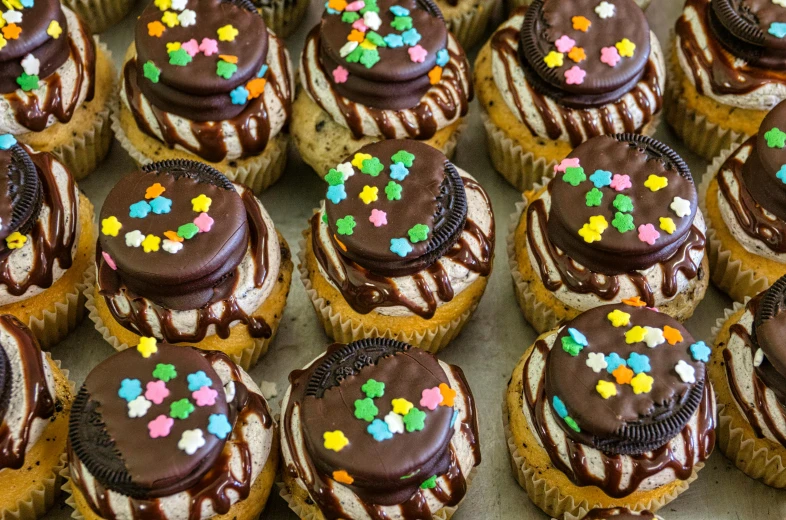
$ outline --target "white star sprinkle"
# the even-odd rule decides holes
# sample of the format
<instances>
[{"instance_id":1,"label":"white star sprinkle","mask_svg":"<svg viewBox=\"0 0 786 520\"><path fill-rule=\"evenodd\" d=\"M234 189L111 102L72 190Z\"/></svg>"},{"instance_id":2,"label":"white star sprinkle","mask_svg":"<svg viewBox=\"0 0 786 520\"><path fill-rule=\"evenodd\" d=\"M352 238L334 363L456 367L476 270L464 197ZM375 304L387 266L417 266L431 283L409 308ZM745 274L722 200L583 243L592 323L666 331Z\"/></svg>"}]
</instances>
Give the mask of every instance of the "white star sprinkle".
<instances>
[{"instance_id":1,"label":"white star sprinkle","mask_svg":"<svg viewBox=\"0 0 786 520\"><path fill-rule=\"evenodd\" d=\"M18 24L22 22L23 16L21 11L10 10L4 13L3 17L6 22L10 24L15 23L13 24Z\"/></svg>"},{"instance_id":2,"label":"white star sprinkle","mask_svg":"<svg viewBox=\"0 0 786 520\"><path fill-rule=\"evenodd\" d=\"M127 247L140 247L145 238L145 236L139 230L135 230L125 234L125 240Z\"/></svg>"},{"instance_id":3,"label":"white star sprinkle","mask_svg":"<svg viewBox=\"0 0 786 520\"><path fill-rule=\"evenodd\" d=\"M235 385L233 381L231 381L224 387L226 399L227 402L231 402L234 399L236 391Z\"/></svg>"},{"instance_id":4,"label":"white star sprinkle","mask_svg":"<svg viewBox=\"0 0 786 520\"><path fill-rule=\"evenodd\" d=\"M355 50L359 46L358 42L354 41L347 41L341 48L339 52L340 56L343 58L347 56Z\"/></svg>"},{"instance_id":5,"label":"white star sprinkle","mask_svg":"<svg viewBox=\"0 0 786 520\"><path fill-rule=\"evenodd\" d=\"M367 11L363 16L363 23L369 28L374 31L378 30L381 25L381 20L378 14L372 11Z\"/></svg>"},{"instance_id":6,"label":"white star sprinkle","mask_svg":"<svg viewBox=\"0 0 786 520\"><path fill-rule=\"evenodd\" d=\"M596 6L595 11L598 16L603 19L612 18L615 14L615 8L614 4L612 4L604 0Z\"/></svg>"},{"instance_id":7,"label":"white star sprinkle","mask_svg":"<svg viewBox=\"0 0 786 520\"><path fill-rule=\"evenodd\" d=\"M173 10L178 11L183 11L185 8L187 4L187 0L172 0L171 7Z\"/></svg>"},{"instance_id":8,"label":"white star sprinkle","mask_svg":"<svg viewBox=\"0 0 786 520\"><path fill-rule=\"evenodd\" d=\"M205 445L205 441L203 433L201 429L193 429L184 431L178 444L178 448L184 451L189 455L195 454L198 449Z\"/></svg>"},{"instance_id":9,"label":"white star sprinkle","mask_svg":"<svg viewBox=\"0 0 786 520\"><path fill-rule=\"evenodd\" d=\"M674 211L676 215L682 218L691 214L691 205L689 201L678 196L675 197L670 205L670 209Z\"/></svg>"},{"instance_id":10,"label":"white star sprinkle","mask_svg":"<svg viewBox=\"0 0 786 520\"><path fill-rule=\"evenodd\" d=\"M757 349L757 350L754 355L753 363L754 367L760 367L764 360L764 353L762 349Z\"/></svg>"},{"instance_id":11,"label":"white star sprinkle","mask_svg":"<svg viewBox=\"0 0 786 520\"><path fill-rule=\"evenodd\" d=\"M675 370L681 378L683 382L688 383L695 383L695 371L694 367L687 363L683 360L680 360L675 367Z\"/></svg>"},{"instance_id":12,"label":"white star sprinkle","mask_svg":"<svg viewBox=\"0 0 786 520\"><path fill-rule=\"evenodd\" d=\"M193 10L187 9L180 13L177 17L182 27L188 27L194 25L196 22L196 14Z\"/></svg>"},{"instance_id":13,"label":"white star sprinkle","mask_svg":"<svg viewBox=\"0 0 786 520\"><path fill-rule=\"evenodd\" d=\"M40 62L33 54L29 54L22 60L21 64L25 73L31 76L39 74L40 68Z\"/></svg>"},{"instance_id":14,"label":"white star sprinkle","mask_svg":"<svg viewBox=\"0 0 786 520\"><path fill-rule=\"evenodd\" d=\"M340 163L336 168L336 170L343 174L343 180L346 182L348 178L354 175L354 168L350 162Z\"/></svg>"},{"instance_id":15,"label":"white star sprinkle","mask_svg":"<svg viewBox=\"0 0 786 520\"><path fill-rule=\"evenodd\" d=\"M644 328L646 332L643 340L649 348L654 348L661 344L665 342L664 334L662 329L651 327L645 326Z\"/></svg>"},{"instance_id":16,"label":"white star sprinkle","mask_svg":"<svg viewBox=\"0 0 786 520\"><path fill-rule=\"evenodd\" d=\"M389 412L385 417L384 420L390 432L395 434L404 432L404 426L403 419L400 415L393 412Z\"/></svg>"},{"instance_id":17,"label":"white star sprinkle","mask_svg":"<svg viewBox=\"0 0 786 520\"><path fill-rule=\"evenodd\" d=\"M603 354L595 352L588 353L588 358L586 361L586 365L592 369L594 373L599 373L608 367L608 364Z\"/></svg>"},{"instance_id":18,"label":"white star sprinkle","mask_svg":"<svg viewBox=\"0 0 786 520\"><path fill-rule=\"evenodd\" d=\"M128 416L131 418L137 418L144 417L148 411L152 404L152 403L142 396L140 396L135 399L129 402L128 403Z\"/></svg>"},{"instance_id":19,"label":"white star sprinkle","mask_svg":"<svg viewBox=\"0 0 786 520\"><path fill-rule=\"evenodd\" d=\"M165 239L162 244L162 248L167 252L171 254L175 254L179 252L183 247L183 243L167 239Z\"/></svg>"}]
</instances>

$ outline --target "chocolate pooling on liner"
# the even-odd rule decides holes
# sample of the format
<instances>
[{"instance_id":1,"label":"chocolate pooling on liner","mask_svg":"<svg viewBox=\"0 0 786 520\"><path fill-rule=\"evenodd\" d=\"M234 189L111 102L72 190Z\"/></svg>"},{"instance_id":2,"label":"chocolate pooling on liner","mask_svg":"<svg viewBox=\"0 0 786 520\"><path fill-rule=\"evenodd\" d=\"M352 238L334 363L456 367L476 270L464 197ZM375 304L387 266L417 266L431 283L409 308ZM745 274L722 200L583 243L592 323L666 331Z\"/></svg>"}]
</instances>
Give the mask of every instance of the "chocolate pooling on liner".
<instances>
[{"instance_id":1,"label":"chocolate pooling on liner","mask_svg":"<svg viewBox=\"0 0 786 520\"><path fill-rule=\"evenodd\" d=\"M30 233L38 217L43 201L43 194L38 172L30 156L24 148L18 144L14 144L7 150L0 150L0 227L0 259L11 252L6 243L6 239L15 232L25 235Z\"/></svg>"},{"instance_id":2,"label":"chocolate pooling on liner","mask_svg":"<svg viewBox=\"0 0 786 520\"><path fill-rule=\"evenodd\" d=\"M711 0L708 16L708 24L714 36L728 51L754 65L766 68L786 69L786 40L776 35L779 24L786 29L786 9L769 0Z\"/></svg>"}]
</instances>

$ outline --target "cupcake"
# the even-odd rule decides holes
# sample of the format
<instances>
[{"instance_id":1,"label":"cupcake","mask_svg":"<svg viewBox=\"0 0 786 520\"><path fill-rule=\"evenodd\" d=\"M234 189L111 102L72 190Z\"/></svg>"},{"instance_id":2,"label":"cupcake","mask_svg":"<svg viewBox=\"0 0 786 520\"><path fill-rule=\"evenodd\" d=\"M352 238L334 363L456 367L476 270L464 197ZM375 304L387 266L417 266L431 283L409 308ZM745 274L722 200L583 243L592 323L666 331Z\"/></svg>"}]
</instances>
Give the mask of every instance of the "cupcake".
<instances>
[{"instance_id":1,"label":"cupcake","mask_svg":"<svg viewBox=\"0 0 786 520\"><path fill-rule=\"evenodd\" d=\"M594 509L585 514L576 517L565 515L566 520L664 520L660 517L648 511L644 511L636 512L632 511L627 508L608 508L604 509Z\"/></svg>"},{"instance_id":2,"label":"cupcake","mask_svg":"<svg viewBox=\"0 0 786 520\"><path fill-rule=\"evenodd\" d=\"M717 392L719 423L718 434L719 448L739 469L752 478L759 479L767 485L786 490L786 356L783 349L784 327L786 323L786 277L782 277L770 288L742 304L737 302L717 323L715 341L709 373Z\"/></svg>"},{"instance_id":3,"label":"cupcake","mask_svg":"<svg viewBox=\"0 0 786 520\"><path fill-rule=\"evenodd\" d=\"M122 20L131 10L135 4L135 0L63 0L63 3L79 15L93 33L101 33ZM183 0L164 0L170 9L173 4L177 5L178 1L183 2Z\"/></svg>"},{"instance_id":4,"label":"cupcake","mask_svg":"<svg viewBox=\"0 0 786 520\"><path fill-rule=\"evenodd\" d=\"M694 339L680 323L664 313L629 304L611 304L588 310L563 326L540 336L521 358L508 385L503 416L515 476L534 504L551 516L573 518L594 508L623 508L656 511L686 490L711 453L715 443L716 412L713 388L706 377L705 364L709 359L710 348Z\"/></svg>"},{"instance_id":5,"label":"cupcake","mask_svg":"<svg viewBox=\"0 0 786 520\"><path fill-rule=\"evenodd\" d=\"M358 0L348 3L344 0L329 2L320 24L309 33L301 56L300 75L301 84L293 108L292 135L303 159L322 177L351 153L364 146L385 139L414 139L423 141L449 156L453 154L472 96L469 63L455 36L449 33L441 12L432 0Z\"/></svg>"},{"instance_id":6,"label":"cupcake","mask_svg":"<svg viewBox=\"0 0 786 520\"><path fill-rule=\"evenodd\" d=\"M268 213L249 188L232 183L218 171L207 165L185 160L174 160L150 164L122 178L109 193L101 210L101 228L96 255L97 281L95 289L87 291L88 307L98 330L118 351L137 344L140 336L154 337L169 343L187 343L202 349L223 351L244 368L249 368L266 352L278 327L288 295L293 267L287 243L277 231Z\"/></svg>"},{"instance_id":7,"label":"cupcake","mask_svg":"<svg viewBox=\"0 0 786 520\"><path fill-rule=\"evenodd\" d=\"M112 137L109 115L114 86L114 70L108 50L92 38L89 28L72 11L57 0L41 0L31 1L7 0L0 8L0 62L4 71L0 76L0 134L12 134L20 141L37 150L53 153L67 166L77 180L94 170L108 152Z\"/></svg>"},{"instance_id":8,"label":"cupcake","mask_svg":"<svg viewBox=\"0 0 786 520\"><path fill-rule=\"evenodd\" d=\"M29 327L42 345L47 348L62 340L82 320L84 301L82 295L86 274L91 268L95 239L93 206L85 196L80 193L69 170L49 153L37 153L6 134L0 136L0 314L12 314Z\"/></svg>"},{"instance_id":9,"label":"cupcake","mask_svg":"<svg viewBox=\"0 0 786 520\"><path fill-rule=\"evenodd\" d=\"M579 146L556 167L557 175L546 187L527 192L513 217L508 244L509 259L517 298L526 318L540 334L588 310L610 302L630 301L642 306L655 307L680 321L688 319L704 296L708 283L708 264L705 258L705 223L697 204L697 193L688 165L665 144L651 138L634 134L596 137Z\"/></svg>"},{"instance_id":10,"label":"cupcake","mask_svg":"<svg viewBox=\"0 0 786 520\"><path fill-rule=\"evenodd\" d=\"M68 431L68 457L71 503L76 509L75 518L87 520L144 518L154 520L178 518L255 520L263 510L274 481L278 460L278 429L263 395L250 377L224 354L156 343L152 338L142 338L137 348L112 355L90 372L75 399Z\"/></svg>"},{"instance_id":11,"label":"cupcake","mask_svg":"<svg viewBox=\"0 0 786 520\"><path fill-rule=\"evenodd\" d=\"M488 195L470 175L452 165L443 154L428 145L410 140L385 140L364 147L331 170L325 178L328 184L327 198L311 219L300 248L300 269L302 281L327 334L337 341L346 343L363 338L379 336L403 341L435 353L449 343L467 322L483 295L492 267L495 240L493 213Z\"/></svg>"},{"instance_id":12,"label":"cupcake","mask_svg":"<svg viewBox=\"0 0 786 520\"><path fill-rule=\"evenodd\" d=\"M292 96L292 75L288 52L283 42L270 31L250 0L180 0L172 10L160 8L167 1L151 3L138 19L135 30L135 42L128 51L123 69L119 111L114 117L114 127L122 146L140 166L156 161L183 158L207 162L226 174L232 181L245 184L258 193L278 180L284 169L288 137L282 131L289 120Z\"/></svg>"},{"instance_id":13,"label":"cupcake","mask_svg":"<svg viewBox=\"0 0 786 520\"><path fill-rule=\"evenodd\" d=\"M595 136L625 132L651 134L656 128L662 104L662 92L665 85L665 66L660 44L641 9L631 0L604 1L599 3L573 0L536 0L526 11L518 10L496 32L480 52L475 64L475 85L482 108L492 165L514 186L523 192L546 175L552 176L555 167L573 148Z\"/></svg>"},{"instance_id":14,"label":"cupcake","mask_svg":"<svg viewBox=\"0 0 786 520\"><path fill-rule=\"evenodd\" d=\"M671 60L667 108L667 120L677 134L691 150L709 160L734 144L739 144L756 133L768 111L786 97L786 23L786 8L777 2L763 2L752 0L687 0L683 12L676 24L676 38Z\"/></svg>"},{"instance_id":15,"label":"cupcake","mask_svg":"<svg viewBox=\"0 0 786 520\"><path fill-rule=\"evenodd\" d=\"M498 4L498 0L433 0L442 13L449 31L455 36L462 48L470 49L480 42L484 35L494 12Z\"/></svg>"},{"instance_id":16,"label":"cupcake","mask_svg":"<svg viewBox=\"0 0 786 520\"><path fill-rule=\"evenodd\" d=\"M304 520L385 518L392 520L450 518L466 494L476 466L481 462L477 417L474 399L461 369L438 360L433 355L394 340L373 338L347 344L334 344L304 369L292 372L289 387L282 402L282 452L284 465L282 496L298 516Z\"/></svg>"},{"instance_id":17,"label":"cupcake","mask_svg":"<svg viewBox=\"0 0 786 520\"><path fill-rule=\"evenodd\" d=\"M509 10L513 10L523 6L529 6L532 2L532 0L507 0L507 6ZM650 4L652 0L634 0L637 5L642 9L646 9Z\"/></svg>"},{"instance_id":18,"label":"cupcake","mask_svg":"<svg viewBox=\"0 0 786 520\"><path fill-rule=\"evenodd\" d=\"M281 38L286 38L296 31L308 11L310 0L250 0L262 15L267 25L275 34Z\"/></svg>"},{"instance_id":19,"label":"cupcake","mask_svg":"<svg viewBox=\"0 0 786 520\"><path fill-rule=\"evenodd\" d=\"M786 100L768 114L757 133L735 149L729 149L714 161L702 185L702 205L708 221L710 271L715 284L734 299L741 302L747 297L752 297L767 288L786 272L786 149L786 121Z\"/></svg>"}]
</instances>

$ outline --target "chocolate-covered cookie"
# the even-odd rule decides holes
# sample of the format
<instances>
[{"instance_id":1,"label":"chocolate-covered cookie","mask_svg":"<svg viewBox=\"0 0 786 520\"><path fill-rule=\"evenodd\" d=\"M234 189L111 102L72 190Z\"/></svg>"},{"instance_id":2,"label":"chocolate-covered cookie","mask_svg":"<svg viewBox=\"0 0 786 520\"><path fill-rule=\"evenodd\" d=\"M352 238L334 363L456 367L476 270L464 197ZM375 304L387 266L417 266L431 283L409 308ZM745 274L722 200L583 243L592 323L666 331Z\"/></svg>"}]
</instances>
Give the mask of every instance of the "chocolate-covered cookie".
<instances>
[{"instance_id":1,"label":"chocolate-covered cookie","mask_svg":"<svg viewBox=\"0 0 786 520\"><path fill-rule=\"evenodd\" d=\"M26 150L10 135L2 135L0 146L0 257L24 245L24 235L30 232L37 219L42 203L42 188L36 167Z\"/></svg>"},{"instance_id":2,"label":"chocolate-covered cookie","mask_svg":"<svg viewBox=\"0 0 786 520\"><path fill-rule=\"evenodd\" d=\"M598 274L615 275L648 268L671 257L688 238L697 210L697 192L688 167L682 159L666 145L649 137L632 134L595 137L575 149L557 168L556 178L549 184L551 203L547 228L549 240L574 260Z\"/></svg>"},{"instance_id":3,"label":"chocolate-covered cookie","mask_svg":"<svg viewBox=\"0 0 786 520\"><path fill-rule=\"evenodd\" d=\"M606 0L599 2L581 2L558 0L535 0L528 9L521 29L519 53L523 66L533 73L527 73L527 80L543 94L560 101L563 106L588 107L614 102L631 90L644 74L650 53L650 29L644 13L632 0Z\"/></svg>"},{"instance_id":4,"label":"chocolate-covered cookie","mask_svg":"<svg viewBox=\"0 0 786 520\"><path fill-rule=\"evenodd\" d=\"M780 402L786 406L786 339L786 285L786 276L783 276L764 293L756 307L755 321L751 337L756 346L761 349L763 356L758 363L754 363L756 373L768 388L772 389Z\"/></svg>"},{"instance_id":5,"label":"chocolate-covered cookie","mask_svg":"<svg viewBox=\"0 0 786 520\"><path fill-rule=\"evenodd\" d=\"M646 511L634 512L627 508L609 508L605 509L593 509L581 520L654 520L658 518L653 513Z\"/></svg>"},{"instance_id":6,"label":"chocolate-covered cookie","mask_svg":"<svg viewBox=\"0 0 786 520\"><path fill-rule=\"evenodd\" d=\"M702 341L696 342L685 328L673 318L645 307L638 299L626 303L598 307L584 313L564 326L558 335L546 361L546 396L555 419L570 438L608 453L639 455L659 448L678 435L699 408L704 390L709 349Z\"/></svg>"},{"instance_id":7,"label":"chocolate-covered cookie","mask_svg":"<svg viewBox=\"0 0 786 520\"><path fill-rule=\"evenodd\" d=\"M755 148L748 158L742 170L742 176L747 190L753 197L756 203L775 215L781 220L786 220L786 100L772 109L764 119L755 138ZM743 222L749 219L738 219Z\"/></svg>"},{"instance_id":8,"label":"chocolate-covered cookie","mask_svg":"<svg viewBox=\"0 0 786 520\"><path fill-rule=\"evenodd\" d=\"M709 15L709 24L719 42L733 54L757 66L779 69L786 68L786 8L771 0L712 0Z\"/></svg>"},{"instance_id":9,"label":"chocolate-covered cookie","mask_svg":"<svg viewBox=\"0 0 786 520\"><path fill-rule=\"evenodd\" d=\"M385 140L364 147L328 173L325 179L329 185L325 202L327 221L337 252L376 274L397 276L414 273L430 266L454 245L460 236L466 220L467 205L463 182L456 169L441 152L425 144L411 140Z\"/></svg>"}]
</instances>

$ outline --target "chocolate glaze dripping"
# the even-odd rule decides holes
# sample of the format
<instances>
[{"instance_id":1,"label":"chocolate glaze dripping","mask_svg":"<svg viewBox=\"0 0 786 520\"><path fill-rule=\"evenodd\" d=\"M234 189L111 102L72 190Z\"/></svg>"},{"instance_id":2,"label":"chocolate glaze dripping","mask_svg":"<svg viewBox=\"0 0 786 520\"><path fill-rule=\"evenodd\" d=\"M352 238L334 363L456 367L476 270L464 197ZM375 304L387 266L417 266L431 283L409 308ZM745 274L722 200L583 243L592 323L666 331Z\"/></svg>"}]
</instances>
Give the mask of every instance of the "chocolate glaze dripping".
<instances>
[{"instance_id":1,"label":"chocolate glaze dripping","mask_svg":"<svg viewBox=\"0 0 786 520\"><path fill-rule=\"evenodd\" d=\"M64 270L72 266L72 251L76 236L78 217L78 196L72 196L70 202L70 223L66 223L65 206L69 201L62 200L55 176L52 170L54 159L50 154L41 153L29 155L35 165L41 181L44 203L50 208L49 227L47 231L40 220L36 222L31 232L32 249L36 254L31 258L32 266L27 277L21 281L15 281L12 275L10 258L13 250L0 251L0 282L12 296L24 295L30 287L50 288L53 282L55 262ZM47 236L51 237L52 242L47 241Z\"/></svg>"},{"instance_id":2,"label":"chocolate glaze dripping","mask_svg":"<svg viewBox=\"0 0 786 520\"><path fill-rule=\"evenodd\" d=\"M563 134L560 121L564 124L571 145L575 147L589 138L601 135L619 133L614 125L615 115L622 118L624 133L634 133L642 131L635 126L630 106L621 99L613 103L609 103L595 109L600 111L602 118L600 126L593 119L590 109L569 108L558 104L556 114L547 103L547 97L541 94L527 82L527 88L533 104L542 120L549 138L553 140L559 139ZM533 136L537 136L535 129L529 122L526 115L524 102L518 95L511 71L511 63L519 64L518 46L520 31L512 26L496 31L491 40L491 49L501 55L508 87L514 100L520 120L527 126ZM660 86L656 68L652 62L648 61L641 79L629 93L634 96L636 106L644 115L644 124L650 122L655 114L659 112L662 107L663 94ZM653 106L643 89L642 82L651 90L656 100ZM582 132L586 133L587 139L583 136ZM576 116L580 123L575 120Z\"/></svg>"},{"instance_id":3,"label":"chocolate glaze dripping","mask_svg":"<svg viewBox=\"0 0 786 520\"><path fill-rule=\"evenodd\" d=\"M559 251L548 239L546 224L548 217L543 200L539 199L531 202L526 211L527 235L529 249L534 256L542 282L549 291L555 292L564 285L571 292L582 294L592 293L604 300L610 301L615 299L620 289L619 276L626 276L636 288L642 300L650 307L656 306L652 288L643 274L637 271L617 276L605 276L576 266L573 260L564 253ZM660 264L663 268L663 283L661 291L666 298L673 298L677 293L678 285L677 276L681 271L688 280L703 276L701 265L696 265L690 257L690 252L695 249L703 249L705 245L705 236L694 224L686 239L673 256ZM533 216L537 217L539 230L545 246L545 251L540 249L533 234ZM547 256L551 259L559 274L559 280L551 280L548 270Z\"/></svg>"},{"instance_id":4,"label":"chocolate glaze dripping","mask_svg":"<svg viewBox=\"0 0 786 520\"><path fill-rule=\"evenodd\" d=\"M438 306L438 302L426 278L428 276L437 288L437 295L442 302L449 302L454 298L454 292L447 273L439 262L435 262L424 271L413 275L421 297L426 303L425 308L412 301L400 292L393 279L373 273L339 254L335 255L338 260L338 267L334 264L320 246L319 236L320 216L316 214L310 219L311 231L312 249L317 260L330 279L339 289L347 303L358 313L367 314L380 307L389 307L402 306L424 319L429 319L434 316ZM462 265L471 271L483 276L490 275L493 260L494 224L492 219L490 235L486 236L476 223L467 218L463 232L471 235L480 246L480 255L475 255L463 235L444 257ZM486 193L478 184L470 179L462 177L466 189L474 190L483 195L490 208L490 202Z\"/></svg>"},{"instance_id":5,"label":"chocolate glaze dripping","mask_svg":"<svg viewBox=\"0 0 786 520\"><path fill-rule=\"evenodd\" d=\"M19 469L23 467L31 429L35 419L51 419L62 407L60 402L55 403L55 397L50 394L47 384L43 358L40 350L30 332L22 329L20 323L12 315L0 315L0 326L15 339L18 345L20 359L25 371L24 385L25 402L28 406L27 414L23 419L23 427L21 433L21 441L14 438L5 422L0 423L0 469Z\"/></svg>"},{"instance_id":6,"label":"chocolate glaze dripping","mask_svg":"<svg viewBox=\"0 0 786 520\"><path fill-rule=\"evenodd\" d=\"M681 433L686 463L680 462L676 453L670 448L669 443L660 448L641 455L613 455L598 451L605 471L605 479L599 479L590 472L584 445L575 442L566 435L563 447L567 452L570 460L570 466L566 465L559 456L559 448L546 429L546 414L552 413L545 391L545 377L541 375L535 395L532 394L527 381L532 355L525 362L523 371L524 387L524 399L537 434L553 465L567 476L577 486L596 486L609 496L615 498L623 498L636 491L644 481L662 471L671 469L678 480L687 480L695 471L694 458L701 462L707 460L715 444L715 419L713 415L713 398L710 385L705 385L702 399L697 414L697 428L695 432L687 425ZM533 348L545 358L550 349L545 341L539 340ZM622 481L625 456L631 463L631 474L626 486Z\"/></svg>"}]
</instances>

